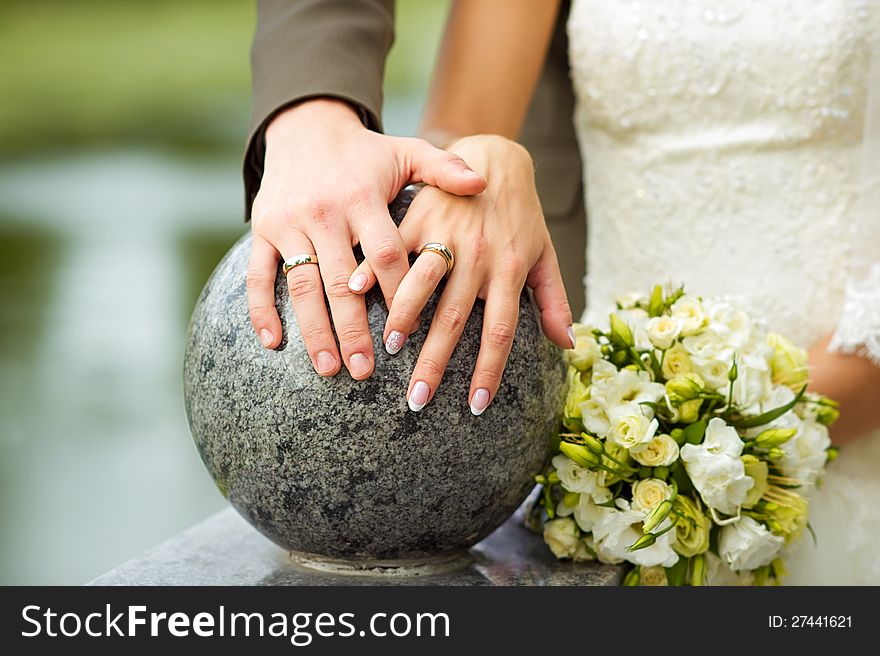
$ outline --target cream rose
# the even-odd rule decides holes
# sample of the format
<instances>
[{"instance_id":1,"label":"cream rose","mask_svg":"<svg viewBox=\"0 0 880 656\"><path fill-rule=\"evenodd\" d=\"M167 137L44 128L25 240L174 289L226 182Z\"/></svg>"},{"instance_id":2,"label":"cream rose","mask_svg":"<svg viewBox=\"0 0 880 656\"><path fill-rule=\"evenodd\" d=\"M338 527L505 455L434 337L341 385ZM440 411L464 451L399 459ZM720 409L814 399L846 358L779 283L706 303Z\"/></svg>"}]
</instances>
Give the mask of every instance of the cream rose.
<instances>
[{"instance_id":1,"label":"cream rose","mask_svg":"<svg viewBox=\"0 0 880 656\"><path fill-rule=\"evenodd\" d=\"M765 526L749 516L744 516L739 520L732 524L722 527L718 541L719 554L733 571L752 570L767 565L775 559L784 545L784 539L771 533Z\"/></svg>"},{"instance_id":2,"label":"cream rose","mask_svg":"<svg viewBox=\"0 0 880 656\"><path fill-rule=\"evenodd\" d=\"M647 478L635 482L632 487L632 508L647 513L651 511L663 501L669 499L672 495L672 487L660 479L652 478Z\"/></svg>"},{"instance_id":3,"label":"cream rose","mask_svg":"<svg viewBox=\"0 0 880 656\"><path fill-rule=\"evenodd\" d=\"M807 352L796 346L786 338L776 333L768 333L767 338L767 344L774 350L770 364L774 383L785 385L798 390L807 383L809 376L807 357Z\"/></svg>"},{"instance_id":4,"label":"cream rose","mask_svg":"<svg viewBox=\"0 0 880 656\"><path fill-rule=\"evenodd\" d=\"M656 419L649 419L642 406L632 403L625 403L617 406L610 412L610 428L608 434L608 438L620 446L630 449L651 442L659 424Z\"/></svg>"},{"instance_id":5,"label":"cream rose","mask_svg":"<svg viewBox=\"0 0 880 656\"><path fill-rule=\"evenodd\" d=\"M654 566L652 567L641 567L639 573L639 584L643 586L668 586L668 582L664 568L659 566Z\"/></svg>"},{"instance_id":6,"label":"cream rose","mask_svg":"<svg viewBox=\"0 0 880 656\"><path fill-rule=\"evenodd\" d=\"M552 459L552 464L556 471L565 490L583 495L589 495L598 503L607 502L611 497L611 492L602 484L606 473L592 471L584 467L579 466L566 456L559 454Z\"/></svg>"},{"instance_id":7,"label":"cream rose","mask_svg":"<svg viewBox=\"0 0 880 656\"><path fill-rule=\"evenodd\" d=\"M574 520L570 517L566 517L548 521L544 527L543 535L545 542L557 558L570 558L575 555L580 539L580 533Z\"/></svg>"},{"instance_id":8,"label":"cream rose","mask_svg":"<svg viewBox=\"0 0 880 656\"><path fill-rule=\"evenodd\" d=\"M565 351L568 363L580 371L584 371L591 368L596 361L602 357L600 348L592 333L592 327L584 324L574 324L573 329L575 336L575 348Z\"/></svg>"},{"instance_id":9,"label":"cream rose","mask_svg":"<svg viewBox=\"0 0 880 656\"><path fill-rule=\"evenodd\" d=\"M647 334L650 341L655 347L665 350L669 348L681 332L681 322L679 319L665 315L657 317L654 317L649 320L646 327Z\"/></svg>"},{"instance_id":10,"label":"cream rose","mask_svg":"<svg viewBox=\"0 0 880 656\"><path fill-rule=\"evenodd\" d=\"M631 450L629 455L640 464L651 467L664 466L668 466L675 462L679 455L679 446L668 434L660 434L654 436L649 442L642 447Z\"/></svg>"},{"instance_id":11,"label":"cream rose","mask_svg":"<svg viewBox=\"0 0 880 656\"><path fill-rule=\"evenodd\" d=\"M662 365L662 373L666 379L671 379L677 376L693 371L693 366L689 355L684 347L680 343L676 343L663 354Z\"/></svg>"},{"instance_id":12,"label":"cream rose","mask_svg":"<svg viewBox=\"0 0 880 656\"><path fill-rule=\"evenodd\" d=\"M673 544L673 548L676 552L685 557L692 557L706 551L710 544L710 532L712 525L711 520L702 512L694 501L686 496L678 495L674 502L674 509L683 516L675 525L676 540Z\"/></svg>"},{"instance_id":13,"label":"cream rose","mask_svg":"<svg viewBox=\"0 0 880 656\"><path fill-rule=\"evenodd\" d=\"M682 296L671 306L671 316L679 320L681 327L681 334L686 336L695 334L703 328L705 321L705 317L702 306L699 300L688 296Z\"/></svg>"}]
</instances>

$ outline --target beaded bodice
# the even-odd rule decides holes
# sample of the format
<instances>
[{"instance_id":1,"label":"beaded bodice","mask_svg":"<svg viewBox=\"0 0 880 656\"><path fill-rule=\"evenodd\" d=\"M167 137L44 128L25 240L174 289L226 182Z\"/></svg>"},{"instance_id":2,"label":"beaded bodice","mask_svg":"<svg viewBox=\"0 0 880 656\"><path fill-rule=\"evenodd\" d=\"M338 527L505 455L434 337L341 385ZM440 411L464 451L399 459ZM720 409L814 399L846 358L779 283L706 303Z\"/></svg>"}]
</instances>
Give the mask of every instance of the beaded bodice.
<instances>
[{"instance_id":1,"label":"beaded bodice","mask_svg":"<svg viewBox=\"0 0 880 656\"><path fill-rule=\"evenodd\" d=\"M584 158L588 216L587 291L588 316L601 316L622 291L644 291L656 281L685 282L690 290L701 295L736 294L754 311L769 318L773 328L808 346L835 329L842 318L850 269L851 229L855 218L872 38L880 3L863 0L665 0L574 0L569 20L571 67L577 102L575 121ZM880 325L852 326L856 340Z\"/></svg>"}]
</instances>

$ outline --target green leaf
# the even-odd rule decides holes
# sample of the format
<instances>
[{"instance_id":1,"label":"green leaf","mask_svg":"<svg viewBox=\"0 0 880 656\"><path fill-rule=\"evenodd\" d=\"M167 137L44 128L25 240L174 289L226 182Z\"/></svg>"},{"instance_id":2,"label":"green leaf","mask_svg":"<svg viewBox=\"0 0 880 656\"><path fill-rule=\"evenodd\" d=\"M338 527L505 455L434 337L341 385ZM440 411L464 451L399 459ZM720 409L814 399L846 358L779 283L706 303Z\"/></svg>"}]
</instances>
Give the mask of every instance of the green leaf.
<instances>
[{"instance_id":1,"label":"green leaf","mask_svg":"<svg viewBox=\"0 0 880 656\"><path fill-rule=\"evenodd\" d=\"M764 425L776 419L792 409L800 402L806 390L806 386L804 386L792 401L774 409L756 416L738 418L730 420L729 423L737 428L752 428Z\"/></svg>"},{"instance_id":2,"label":"green leaf","mask_svg":"<svg viewBox=\"0 0 880 656\"><path fill-rule=\"evenodd\" d=\"M707 425L705 421L701 420L687 426L684 430L684 438L685 442L696 445L701 443L703 439Z\"/></svg>"}]
</instances>

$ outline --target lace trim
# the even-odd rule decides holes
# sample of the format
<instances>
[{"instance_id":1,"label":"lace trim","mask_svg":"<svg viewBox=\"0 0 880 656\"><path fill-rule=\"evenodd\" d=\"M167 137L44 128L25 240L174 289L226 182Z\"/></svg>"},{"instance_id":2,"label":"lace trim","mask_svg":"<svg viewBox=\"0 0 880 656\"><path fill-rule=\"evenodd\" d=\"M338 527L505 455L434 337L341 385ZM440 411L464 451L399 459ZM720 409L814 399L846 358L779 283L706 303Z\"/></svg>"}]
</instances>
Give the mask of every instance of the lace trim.
<instances>
[{"instance_id":1,"label":"lace trim","mask_svg":"<svg viewBox=\"0 0 880 656\"><path fill-rule=\"evenodd\" d=\"M868 275L859 280L852 280L848 283L839 322L827 350L833 352L853 353L864 356L880 366L880 262L872 266Z\"/></svg>"}]
</instances>

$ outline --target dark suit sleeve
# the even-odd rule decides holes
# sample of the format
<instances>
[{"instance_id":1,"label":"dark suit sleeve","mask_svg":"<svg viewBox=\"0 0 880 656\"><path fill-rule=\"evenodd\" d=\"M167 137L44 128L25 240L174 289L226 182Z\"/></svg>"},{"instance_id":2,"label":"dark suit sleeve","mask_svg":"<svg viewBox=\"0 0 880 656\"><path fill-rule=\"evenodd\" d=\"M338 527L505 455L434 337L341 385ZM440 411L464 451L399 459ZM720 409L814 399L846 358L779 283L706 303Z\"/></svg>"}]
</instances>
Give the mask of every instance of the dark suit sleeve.
<instances>
[{"instance_id":1,"label":"dark suit sleeve","mask_svg":"<svg viewBox=\"0 0 880 656\"><path fill-rule=\"evenodd\" d=\"M265 126L278 111L291 103L311 97L330 96L348 101L358 108L366 126L381 131L382 90L385 60L393 40L394 0L259 0L256 31L251 54L253 94L249 136L244 158L245 210L247 219L262 176L265 145Z\"/></svg>"}]
</instances>

